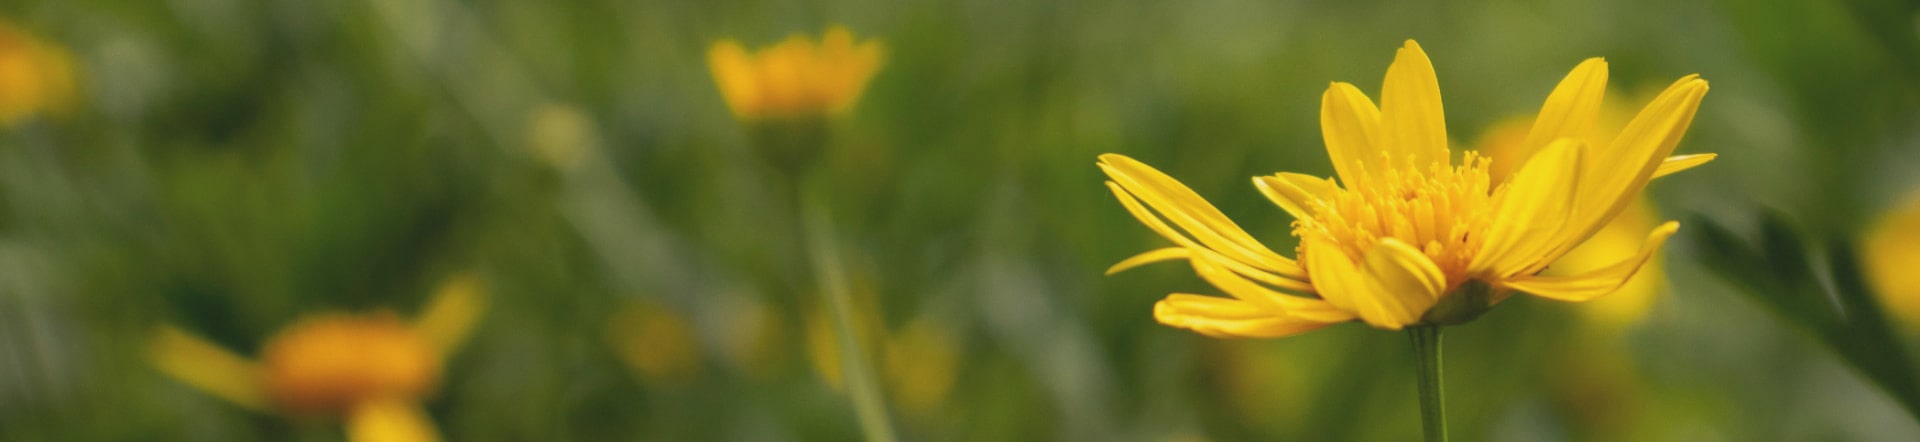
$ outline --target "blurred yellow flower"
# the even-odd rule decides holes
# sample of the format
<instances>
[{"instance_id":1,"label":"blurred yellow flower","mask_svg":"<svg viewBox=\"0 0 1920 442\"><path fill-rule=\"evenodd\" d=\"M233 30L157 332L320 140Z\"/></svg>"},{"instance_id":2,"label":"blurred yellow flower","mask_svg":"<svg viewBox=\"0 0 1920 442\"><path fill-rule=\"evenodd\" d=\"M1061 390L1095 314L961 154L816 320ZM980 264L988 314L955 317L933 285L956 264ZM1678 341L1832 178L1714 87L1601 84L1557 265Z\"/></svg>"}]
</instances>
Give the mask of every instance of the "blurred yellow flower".
<instances>
[{"instance_id":1,"label":"blurred yellow flower","mask_svg":"<svg viewBox=\"0 0 1920 442\"><path fill-rule=\"evenodd\" d=\"M1637 198L1615 217L1586 241L1568 252L1541 273L1547 275L1567 275L1594 271L1634 255L1641 243L1643 233L1656 227L1657 214L1646 197ZM1660 253L1656 255L1613 294L1592 301L1579 311L1589 329L1596 332L1611 333L1621 331L1642 319L1652 307L1658 294L1665 290L1666 282ZM1480 155L1491 158L1505 158L1519 155L1532 123L1525 119L1514 119L1499 123L1484 133L1477 145ZM1613 129L1596 132L1603 134L1613 133L1627 120L1627 108L1611 104L1621 101L1616 99L1603 106L1599 123L1600 127ZM1495 186L1504 182L1517 167L1508 162L1494 162L1489 165L1489 174Z\"/></svg>"},{"instance_id":2,"label":"blurred yellow flower","mask_svg":"<svg viewBox=\"0 0 1920 442\"><path fill-rule=\"evenodd\" d=\"M0 22L0 127L14 125L34 115L64 110L73 100L75 89L72 58L66 50L6 22Z\"/></svg>"},{"instance_id":3,"label":"blurred yellow flower","mask_svg":"<svg viewBox=\"0 0 1920 442\"><path fill-rule=\"evenodd\" d=\"M718 41L710 47L708 61L717 86L733 112L744 120L815 116L843 112L855 103L883 61L883 45L875 40L856 42L851 32L844 27L836 26L826 31L818 44L804 36L794 35L777 44L750 53L740 42L729 39Z\"/></svg>"},{"instance_id":4,"label":"blurred yellow flower","mask_svg":"<svg viewBox=\"0 0 1920 442\"><path fill-rule=\"evenodd\" d=\"M932 320L923 319L912 322L887 338L881 353L883 375L888 391L903 408L922 417L932 416L951 390L960 367L960 349L957 340L949 329Z\"/></svg>"},{"instance_id":5,"label":"blurred yellow flower","mask_svg":"<svg viewBox=\"0 0 1920 442\"><path fill-rule=\"evenodd\" d=\"M719 303L717 309L728 327L717 336L719 357L732 369L754 379L767 379L778 375L791 361L796 339L789 321L779 312L761 301L742 297L728 302Z\"/></svg>"},{"instance_id":6,"label":"blurred yellow flower","mask_svg":"<svg viewBox=\"0 0 1920 442\"><path fill-rule=\"evenodd\" d=\"M840 346L834 334L833 324L826 308L813 308L806 316L804 328L807 357L816 373L830 388L837 391L845 391L844 370ZM855 301L851 323L857 345L866 350L861 353L871 355L880 344L881 332L884 328L869 292L861 291L854 297Z\"/></svg>"},{"instance_id":7,"label":"blurred yellow flower","mask_svg":"<svg viewBox=\"0 0 1920 442\"><path fill-rule=\"evenodd\" d=\"M939 321L927 318L915 319L897 330L890 330L884 325L871 292L859 289L856 293L853 326L857 343L863 347L878 350L862 353L875 355L878 360L879 375L889 397L914 418L934 417L957 379L961 366L959 342L950 327ZM846 389L839 344L833 333L831 320L824 309L818 309L808 315L806 330L808 357L817 373L828 386L838 392Z\"/></svg>"},{"instance_id":8,"label":"blurred yellow flower","mask_svg":"<svg viewBox=\"0 0 1920 442\"><path fill-rule=\"evenodd\" d=\"M569 169L578 164L585 155L598 144L593 120L589 115L577 107L556 103L547 103L530 111L525 132L525 144L534 158L548 165L562 170Z\"/></svg>"},{"instance_id":9,"label":"blurred yellow flower","mask_svg":"<svg viewBox=\"0 0 1920 442\"><path fill-rule=\"evenodd\" d=\"M639 374L642 379L656 385L672 385L689 381L703 369L698 343L691 326L679 316L663 306L649 302L636 302L616 314L608 335L622 359Z\"/></svg>"},{"instance_id":10,"label":"blurred yellow flower","mask_svg":"<svg viewBox=\"0 0 1920 442\"><path fill-rule=\"evenodd\" d=\"M369 398L392 397L422 398L437 385L441 371L440 356L417 331L388 311L369 314L326 313L305 318L288 327L266 343L260 356L268 392L276 406L297 413L331 414L347 410Z\"/></svg>"},{"instance_id":11,"label":"blurred yellow flower","mask_svg":"<svg viewBox=\"0 0 1920 442\"><path fill-rule=\"evenodd\" d=\"M1920 197L1915 197L1882 215L1871 227L1862 243L1862 267L1879 301L1893 319L1910 332L1920 331L1920 270L1920 234Z\"/></svg>"},{"instance_id":12,"label":"blurred yellow flower","mask_svg":"<svg viewBox=\"0 0 1920 442\"><path fill-rule=\"evenodd\" d=\"M486 308L477 280L461 275L442 284L420 317L409 323L388 312L360 313L327 313L306 317L283 330L264 345L257 363L172 326L162 326L149 349L150 360L160 371L184 383L250 410L346 418L350 437L357 441L434 441L440 439L418 404L437 389L444 359L464 340Z\"/></svg>"},{"instance_id":13,"label":"blurred yellow flower","mask_svg":"<svg viewBox=\"0 0 1920 442\"><path fill-rule=\"evenodd\" d=\"M1581 62L1550 94L1517 155L1503 160L1522 164L1508 181L1495 185L1489 172L1492 159L1467 151L1456 165L1448 141L1437 80L1427 55L1409 39L1388 70L1379 108L1352 84L1335 82L1322 96L1321 130L1339 180L1288 173L1253 178L1256 188L1296 219L1292 234L1301 240L1294 261L1267 248L1186 186L1142 162L1117 154L1101 155L1099 165L1109 177L1108 187L1132 215L1177 246L1145 252L1114 265L1109 274L1160 260L1187 259L1198 275L1233 298L1174 293L1155 305L1155 318L1162 323L1217 337L1280 337L1356 319L1378 328L1396 330L1413 325L1443 325L1467 321L1516 291L1561 301L1586 301L1614 292L1634 275L1679 227L1671 221L1654 228L1634 255L1590 272L1568 275L1540 275L1542 270L1591 237L1628 206L1651 179L1705 163L1712 155L1669 156L1679 143L1709 86L1694 74L1673 83L1616 135L1595 133L1608 71L1598 57Z\"/></svg>"}]
</instances>

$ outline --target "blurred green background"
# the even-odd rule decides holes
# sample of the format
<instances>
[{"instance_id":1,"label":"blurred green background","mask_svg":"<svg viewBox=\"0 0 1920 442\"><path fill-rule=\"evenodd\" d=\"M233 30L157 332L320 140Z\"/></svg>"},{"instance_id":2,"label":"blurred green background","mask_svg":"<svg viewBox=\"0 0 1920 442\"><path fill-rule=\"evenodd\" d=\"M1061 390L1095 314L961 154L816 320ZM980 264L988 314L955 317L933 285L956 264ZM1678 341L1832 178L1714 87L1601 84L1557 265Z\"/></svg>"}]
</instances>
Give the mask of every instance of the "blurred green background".
<instances>
[{"instance_id":1,"label":"blurred green background","mask_svg":"<svg viewBox=\"0 0 1920 442\"><path fill-rule=\"evenodd\" d=\"M1176 176L1279 251L1291 247L1287 218L1249 186L1248 177L1282 170L1331 175L1318 127L1319 96L1330 81L1349 81L1374 94L1395 47L1413 37L1431 53L1445 96L1450 134L1464 148L1491 124L1534 112L1556 81L1584 57L1607 56L1616 98L1639 100L1676 78L1696 71L1714 84L1680 153L1719 152L1717 162L1659 181L1648 191L1665 219L1738 219L1772 207L1827 235L1854 235L1881 210L1920 187L1920 46L1914 5L1865 1L1498 1L1485 3L1152 1L912 2L464 1L10 0L0 16L72 52L80 94L72 109L0 130L0 440L338 440L337 424L245 411L160 375L142 355L158 324L175 324L245 355L302 315L331 310L415 312L443 278L469 271L485 282L493 304L425 407L448 440L851 440L861 432L824 347L820 300L791 262L796 220L780 215L781 185L758 167L746 131L727 110L706 68L707 45L728 37L755 47L840 24L887 45L887 61L854 110L838 119L822 167L859 315L899 433L907 440L1411 440L1420 432L1411 356L1404 336L1351 323L1277 341L1218 341L1154 323L1150 305L1168 292L1218 293L1178 264L1102 276L1108 264L1165 244L1114 203L1093 160L1098 153L1127 153ZM1628 330L1583 331L1576 305L1520 298L1449 334L1446 365L1452 433L1459 440L1907 440L1920 438L1920 424L1816 344L1701 271L1683 230L1666 255L1670 289Z\"/></svg>"}]
</instances>

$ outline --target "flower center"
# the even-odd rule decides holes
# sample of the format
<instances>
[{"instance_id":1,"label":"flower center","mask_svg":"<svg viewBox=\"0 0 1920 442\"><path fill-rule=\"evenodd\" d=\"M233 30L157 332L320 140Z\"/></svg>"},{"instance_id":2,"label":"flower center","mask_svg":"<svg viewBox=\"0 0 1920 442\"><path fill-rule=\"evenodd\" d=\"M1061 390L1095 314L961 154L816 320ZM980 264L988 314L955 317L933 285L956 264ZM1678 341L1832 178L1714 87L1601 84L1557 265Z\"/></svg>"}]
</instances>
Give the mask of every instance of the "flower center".
<instances>
[{"instance_id":1,"label":"flower center","mask_svg":"<svg viewBox=\"0 0 1920 442\"><path fill-rule=\"evenodd\" d=\"M1317 204L1311 219L1295 220L1293 234L1302 239L1299 255L1308 254L1307 239L1320 239L1339 246L1339 251L1356 260L1385 238L1393 238L1414 246L1426 254L1446 275L1449 292L1466 281L1468 265L1480 247L1481 236L1472 233L1486 231L1493 208L1492 185L1487 171L1490 160L1469 150L1459 166L1436 164L1423 171L1416 167L1393 167L1366 183L1346 183L1330 197Z\"/></svg>"},{"instance_id":2,"label":"flower center","mask_svg":"<svg viewBox=\"0 0 1920 442\"><path fill-rule=\"evenodd\" d=\"M267 386L277 403L290 411L301 413L339 413L370 400L382 398L411 399L421 397L434 388L440 376L441 364L437 353L427 341L398 318L388 314L329 314L306 319L295 324L270 341L262 350Z\"/></svg>"}]
</instances>

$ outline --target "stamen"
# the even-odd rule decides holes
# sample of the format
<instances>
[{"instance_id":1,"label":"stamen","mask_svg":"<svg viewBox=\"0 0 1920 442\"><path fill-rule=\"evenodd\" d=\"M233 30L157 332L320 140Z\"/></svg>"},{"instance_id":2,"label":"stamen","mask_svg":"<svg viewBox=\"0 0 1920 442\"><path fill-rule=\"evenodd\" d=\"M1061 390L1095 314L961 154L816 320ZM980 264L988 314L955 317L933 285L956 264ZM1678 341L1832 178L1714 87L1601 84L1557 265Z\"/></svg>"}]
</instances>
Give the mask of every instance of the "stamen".
<instances>
[{"instance_id":1,"label":"stamen","mask_svg":"<svg viewBox=\"0 0 1920 442\"><path fill-rule=\"evenodd\" d=\"M1467 264L1479 247L1479 239L1467 233L1482 230L1488 225L1493 201L1487 170L1491 160L1471 151L1464 155L1460 165L1434 164L1424 169L1412 166L1413 158L1383 157L1383 163L1396 165L1378 172L1369 183L1348 183L1333 195L1313 207L1313 217L1293 222L1294 235L1303 238L1319 238L1340 246L1340 251L1355 260L1385 238L1394 238L1419 247L1447 275L1449 287L1465 282ZM1309 241L1302 241L1301 254Z\"/></svg>"}]
</instances>

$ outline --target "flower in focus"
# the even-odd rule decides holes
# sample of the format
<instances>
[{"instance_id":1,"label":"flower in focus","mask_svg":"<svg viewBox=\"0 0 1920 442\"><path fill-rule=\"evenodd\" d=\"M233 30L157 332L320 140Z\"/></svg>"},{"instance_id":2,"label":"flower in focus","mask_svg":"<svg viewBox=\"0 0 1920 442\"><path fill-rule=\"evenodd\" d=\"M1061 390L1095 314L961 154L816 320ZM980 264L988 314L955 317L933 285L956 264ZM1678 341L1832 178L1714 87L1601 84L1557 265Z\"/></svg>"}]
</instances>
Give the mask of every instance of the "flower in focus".
<instances>
[{"instance_id":1,"label":"flower in focus","mask_svg":"<svg viewBox=\"0 0 1920 442\"><path fill-rule=\"evenodd\" d=\"M346 419L349 436L356 441L432 441L440 438L418 403L434 393L443 374L443 360L465 339L486 307L477 282L469 277L457 277L443 284L420 317L409 322L389 312L320 314L301 319L278 333L263 346L258 361L248 360L202 338L170 326L162 327L150 348L150 359L161 372L207 393L251 410Z\"/></svg>"},{"instance_id":2,"label":"flower in focus","mask_svg":"<svg viewBox=\"0 0 1920 442\"><path fill-rule=\"evenodd\" d=\"M1562 301L1586 301L1610 294L1626 283L1679 227L1674 221L1653 228L1633 255L1591 271L1550 276L1541 272L1597 233L1629 206L1651 179L1706 163L1712 155L1672 156L1709 86L1693 74L1674 82L1616 134L1596 131L1607 75L1606 63L1597 57L1580 63L1550 94L1517 153L1497 159L1466 151L1457 162L1449 146L1437 80L1427 55L1409 39L1387 71L1379 106L1351 84L1334 82L1323 96L1321 118L1323 136L1338 179L1284 172L1252 179L1257 189L1296 219L1291 233L1300 240L1293 260L1269 249L1186 186L1146 164L1120 154L1101 155L1099 165L1110 179L1108 187L1131 214L1176 246L1146 252L1113 265L1109 274L1158 261L1187 259L1197 274L1232 298L1173 293L1154 306L1157 321L1216 337L1280 337L1357 319L1377 328L1397 330L1411 325L1443 325L1467 322L1516 291ZM1496 160L1521 164L1509 179L1496 184L1489 171Z\"/></svg>"},{"instance_id":3,"label":"flower in focus","mask_svg":"<svg viewBox=\"0 0 1920 442\"><path fill-rule=\"evenodd\" d=\"M8 23L0 22L0 127L13 126L34 115L63 110L73 99L75 89L72 58L67 51Z\"/></svg>"},{"instance_id":4,"label":"flower in focus","mask_svg":"<svg viewBox=\"0 0 1920 442\"><path fill-rule=\"evenodd\" d=\"M1881 216L1871 227L1861 245L1863 270L1880 303L1896 321L1902 324L1909 332L1920 330L1920 272L1915 272L1915 264L1920 262L1920 198L1913 198Z\"/></svg>"},{"instance_id":5,"label":"flower in focus","mask_svg":"<svg viewBox=\"0 0 1920 442\"><path fill-rule=\"evenodd\" d=\"M751 53L738 41L727 39L714 43L709 50L709 65L718 87L732 111L742 119L750 120L817 116L843 112L856 102L869 81L881 65L884 51L881 43L874 40L856 42L851 32L844 27L836 26L826 31L818 43L804 36L794 35L779 43Z\"/></svg>"}]
</instances>

